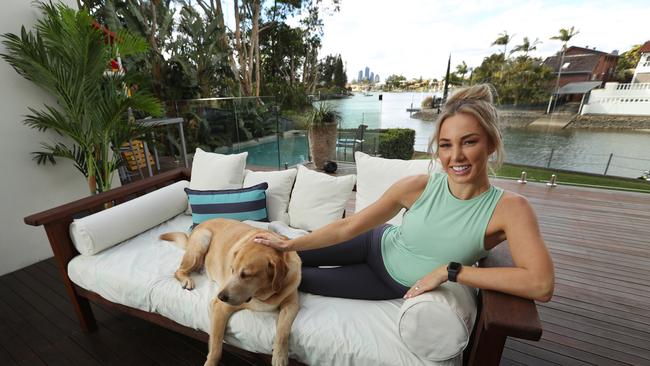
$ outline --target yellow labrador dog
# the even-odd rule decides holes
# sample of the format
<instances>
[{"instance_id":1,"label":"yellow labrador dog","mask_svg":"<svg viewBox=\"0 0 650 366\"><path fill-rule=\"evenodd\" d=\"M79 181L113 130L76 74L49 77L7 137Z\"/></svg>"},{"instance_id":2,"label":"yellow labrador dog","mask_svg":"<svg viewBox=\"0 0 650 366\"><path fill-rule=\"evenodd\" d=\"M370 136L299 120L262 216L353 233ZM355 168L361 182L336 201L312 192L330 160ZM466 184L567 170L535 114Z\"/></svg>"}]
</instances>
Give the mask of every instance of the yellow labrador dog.
<instances>
[{"instance_id":1,"label":"yellow labrador dog","mask_svg":"<svg viewBox=\"0 0 650 366\"><path fill-rule=\"evenodd\" d=\"M220 285L218 296L211 302L211 330L208 355L205 365L216 365L221 358L223 337L228 319L235 312L244 309L256 311L272 311L279 309L272 359L272 365L288 365L289 336L292 324L299 310L298 288L301 278L301 261L296 252L280 252L252 241L259 232L268 232L234 220L222 219L213 219L202 223L195 227L189 236L179 232L162 234L159 239L172 242L186 250L180 266L175 275L184 289L192 290L195 286L189 274L204 265L209 278Z\"/></svg>"}]
</instances>

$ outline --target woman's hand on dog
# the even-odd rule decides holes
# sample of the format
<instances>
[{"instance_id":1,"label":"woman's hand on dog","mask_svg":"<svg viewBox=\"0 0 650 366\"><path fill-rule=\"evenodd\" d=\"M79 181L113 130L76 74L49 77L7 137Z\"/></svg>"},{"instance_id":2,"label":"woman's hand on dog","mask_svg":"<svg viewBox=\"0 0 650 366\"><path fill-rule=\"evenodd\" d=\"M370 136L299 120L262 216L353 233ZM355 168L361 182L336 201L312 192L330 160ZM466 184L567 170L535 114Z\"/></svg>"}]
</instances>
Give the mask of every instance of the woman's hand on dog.
<instances>
[{"instance_id":1,"label":"woman's hand on dog","mask_svg":"<svg viewBox=\"0 0 650 366\"><path fill-rule=\"evenodd\" d=\"M292 251L291 240L279 238L278 236L270 233L259 233L254 237L254 242L271 247L277 250L282 251Z\"/></svg>"}]
</instances>

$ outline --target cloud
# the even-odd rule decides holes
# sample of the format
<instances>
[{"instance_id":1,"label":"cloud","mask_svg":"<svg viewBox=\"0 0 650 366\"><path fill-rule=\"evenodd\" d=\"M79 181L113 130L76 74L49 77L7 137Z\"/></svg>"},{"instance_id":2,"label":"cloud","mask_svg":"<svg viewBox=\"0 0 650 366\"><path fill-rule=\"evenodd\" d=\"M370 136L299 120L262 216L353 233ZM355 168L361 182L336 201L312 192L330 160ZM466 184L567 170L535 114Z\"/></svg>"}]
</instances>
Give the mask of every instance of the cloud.
<instances>
[{"instance_id":1,"label":"cloud","mask_svg":"<svg viewBox=\"0 0 650 366\"><path fill-rule=\"evenodd\" d=\"M460 2L456 0L427 1L421 0L378 0L373 1L351 0L342 2L341 11L325 18L324 36L321 56L340 53L347 64L348 79L355 78L359 70L367 66L383 79L391 74L402 74L408 77L441 78L445 72L448 54L452 54L452 67L464 60L471 67L479 66L483 58L502 49L491 45L501 31L516 35L507 49L511 49L526 36L533 40L537 37L543 42L532 55L546 58L556 52L561 46L560 41L548 40L562 28L575 27L581 32L569 43L573 45L595 47L599 50L609 52L616 49L620 52L627 50L633 45L645 42L650 38L645 19L650 19L650 10L645 1L620 1L616 2L600 0L589 1L579 0L570 2L533 0L524 2L512 0L494 1L472 0Z\"/></svg>"}]
</instances>

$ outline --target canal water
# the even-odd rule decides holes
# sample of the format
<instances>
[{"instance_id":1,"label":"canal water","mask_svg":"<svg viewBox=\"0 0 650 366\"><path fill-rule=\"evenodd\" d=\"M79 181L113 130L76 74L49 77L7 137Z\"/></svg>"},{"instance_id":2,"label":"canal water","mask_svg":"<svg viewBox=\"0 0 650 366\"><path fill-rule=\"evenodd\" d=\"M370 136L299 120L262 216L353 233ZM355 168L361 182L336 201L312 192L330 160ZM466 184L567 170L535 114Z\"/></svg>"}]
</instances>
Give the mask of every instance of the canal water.
<instances>
[{"instance_id":1,"label":"canal water","mask_svg":"<svg viewBox=\"0 0 650 366\"><path fill-rule=\"evenodd\" d=\"M620 131L575 129L557 130L540 130L516 128L502 130L507 157L506 162L546 167L602 174L607 170L607 174L625 177L639 177L644 170L650 170L650 133L625 130ZM342 115L342 128L355 128L362 123L368 125L370 129L377 128L410 128L416 131L415 150L426 151L429 138L434 131L435 123L411 118L406 110L409 106L420 107L421 101L431 93L383 93L373 92L371 96L357 95L346 99L327 101L335 105ZM379 101L380 93L383 100Z\"/></svg>"}]
</instances>

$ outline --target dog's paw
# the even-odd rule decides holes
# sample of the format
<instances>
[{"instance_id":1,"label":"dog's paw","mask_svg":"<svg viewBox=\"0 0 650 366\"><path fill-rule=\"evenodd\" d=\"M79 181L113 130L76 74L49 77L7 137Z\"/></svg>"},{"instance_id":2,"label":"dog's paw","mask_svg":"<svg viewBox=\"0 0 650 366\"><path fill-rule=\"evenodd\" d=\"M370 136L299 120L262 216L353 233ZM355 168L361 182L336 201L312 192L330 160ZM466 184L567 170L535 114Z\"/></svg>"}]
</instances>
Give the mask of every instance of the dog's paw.
<instances>
[{"instance_id":1,"label":"dog's paw","mask_svg":"<svg viewBox=\"0 0 650 366\"><path fill-rule=\"evenodd\" d=\"M289 362L288 351L288 350L284 349L286 350L273 349L272 360L272 366L287 366Z\"/></svg>"},{"instance_id":2,"label":"dog's paw","mask_svg":"<svg viewBox=\"0 0 650 366\"><path fill-rule=\"evenodd\" d=\"M188 278L181 281L182 288L188 290L193 290L195 287L194 281L190 278Z\"/></svg>"}]
</instances>

